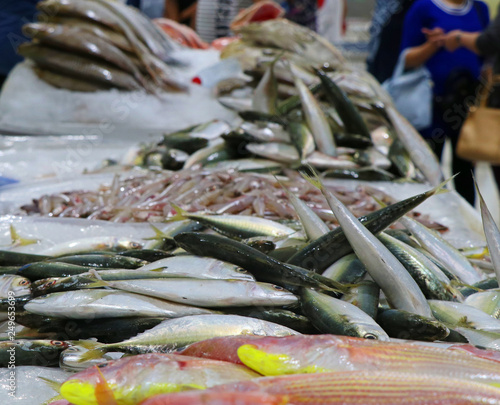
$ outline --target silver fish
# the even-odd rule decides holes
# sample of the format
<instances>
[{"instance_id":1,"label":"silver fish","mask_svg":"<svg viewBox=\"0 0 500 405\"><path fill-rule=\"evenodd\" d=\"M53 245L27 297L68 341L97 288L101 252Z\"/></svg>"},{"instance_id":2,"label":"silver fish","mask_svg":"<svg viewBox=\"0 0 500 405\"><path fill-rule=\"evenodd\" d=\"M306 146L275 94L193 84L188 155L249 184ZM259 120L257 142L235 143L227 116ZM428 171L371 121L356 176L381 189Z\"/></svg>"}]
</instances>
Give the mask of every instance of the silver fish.
<instances>
[{"instance_id":1,"label":"silver fish","mask_svg":"<svg viewBox=\"0 0 500 405\"><path fill-rule=\"evenodd\" d=\"M0 276L0 299L5 299L13 297L17 297L29 295L31 294L31 284L30 280L24 277L19 276L15 275L9 275L5 274Z\"/></svg>"},{"instance_id":2,"label":"silver fish","mask_svg":"<svg viewBox=\"0 0 500 405\"><path fill-rule=\"evenodd\" d=\"M190 315L212 314L214 311L177 304L158 299L120 291L94 289L96 290L81 290L55 293L34 299L27 303L24 308L29 312L42 315L71 319L87 319L140 316L147 317L180 317Z\"/></svg>"},{"instance_id":3,"label":"silver fish","mask_svg":"<svg viewBox=\"0 0 500 405\"><path fill-rule=\"evenodd\" d=\"M440 262L446 267L446 269L456 276L465 283L469 284L473 284L483 279L485 277L478 272L462 254L449 243L442 238L438 233L431 230L412 218L405 216L399 220L412 234L425 249L429 252Z\"/></svg>"},{"instance_id":4,"label":"silver fish","mask_svg":"<svg viewBox=\"0 0 500 405\"><path fill-rule=\"evenodd\" d=\"M189 255L179 255L155 261L140 268L141 271L152 271L156 273L163 273L178 277L190 277L202 279L229 279L249 281L255 281L254 277L244 269L235 265L212 258Z\"/></svg>"},{"instance_id":5,"label":"silver fish","mask_svg":"<svg viewBox=\"0 0 500 405\"><path fill-rule=\"evenodd\" d=\"M143 279L105 282L100 282L105 286L167 300L174 302L201 307L215 308L261 306L283 306L297 303L297 297L281 287L271 284L237 280L204 280L177 278L175 279Z\"/></svg>"},{"instance_id":6,"label":"silver fish","mask_svg":"<svg viewBox=\"0 0 500 405\"><path fill-rule=\"evenodd\" d=\"M404 267L376 237L364 227L354 215L330 192L326 189L318 178L314 179L309 178L310 182L321 190L344 232L355 253L365 266L369 274L380 287L391 304L396 308L427 317L431 317L432 313L422 292L416 283Z\"/></svg>"},{"instance_id":7,"label":"silver fish","mask_svg":"<svg viewBox=\"0 0 500 405\"><path fill-rule=\"evenodd\" d=\"M461 327L482 330L484 331L500 333L500 320L496 319L482 311L472 306L460 303L446 301L432 300L428 300L429 304L435 317L442 322L447 324L452 328L457 327Z\"/></svg>"}]
</instances>

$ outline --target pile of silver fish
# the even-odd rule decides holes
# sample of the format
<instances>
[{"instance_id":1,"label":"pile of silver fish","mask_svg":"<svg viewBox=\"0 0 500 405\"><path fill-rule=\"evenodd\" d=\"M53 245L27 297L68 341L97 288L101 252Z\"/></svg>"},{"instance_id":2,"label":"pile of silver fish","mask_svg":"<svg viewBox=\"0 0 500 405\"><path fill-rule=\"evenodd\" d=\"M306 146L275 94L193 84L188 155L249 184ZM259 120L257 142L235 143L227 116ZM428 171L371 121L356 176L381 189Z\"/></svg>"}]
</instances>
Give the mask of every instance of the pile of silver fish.
<instances>
[{"instance_id":1,"label":"pile of silver fish","mask_svg":"<svg viewBox=\"0 0 500 405\"><path fill-rule=\"evenodd\" d=\"M244 76L224 80L218 84L218 100L226 107L237 111L244 122L224 137L230 154L239 158L247 156L270 160L293 167L308 164L320 170L327 170L331 175L372 180L390 180L397 178L425 180L436 186L443 180L437 159L418 133L395 109L390 98L377 81L366 72L351 68L336 48L310 30L285 20L278 19L243 26L236 29L241 38L227 46L221 53L222 58L236 58L243 67Z\"/></svg>"},{"instance_id":2,"label":"pile of silver fish","mask_svg":"<svg viewBox=\"0 0 500 405\"><path fill-rule=\"evenodd\" d=\"M29 253L17 248L37 244L11 227L12 249L0 251L0 362L0 367L29 365L56 366L75 373L61 384L46 381L57 393L52 405L219 405L500 404L500 232L478 190L487 246L458 250L442 237L437 224L413 211L423 202L447 191L436 158L412 126L398 112L369 75L348 69L339 51L310 31L280 19L236 28L241 38L226 48L222 56L238 57L248 77L219 85L221 103L238 110L243 121L236 127L214 121L165 136L161 144L143 148L130 162L150 167L149 172L121 177L93 192L75 191L43 196L22 209L29 214L151 223L154 235L145 241L107 235L71 240ZM79 5L105 20L96 21L107 36L115 28L151 75L159 56L147 40L124 22L137 15L117 3L104 0L44 0L41 7L57 4L56 23L81 17ZM350 191L331 185L328 175L352 178L426 180L433 189L398 201L368 186ZM55 46L35 39L37 50ZM140 32L152 34L143 24Z\"/></svg>"},{"instance_id":3,"label":"pile of silver fish","mask_svg":"<svg viewBox=\"0 0 500 405\"><path fill-rule=\"evenodd\" d=\"M152 94L159 90L178 91L183 88L172 79L172 73L169 65L177 62L171 56L174 46L171 39L145 16L134 8L115 1L107 0L44 0L37 4L39 22L26 24L23 28L25 35L32 38L31 42L20 45L17 52L34 62L35 73L43 80L53 86L74 91L89 92L112 89L127 91L144 89Z\"/></svg>"},{"instance_id":4,"label":"pile of silver fish","mask_svg":"<svg viewBox=\"0 0 500 405\"><path fill-rule=\"evenodd\" d=\"M340 226L332 230L306 205L296 198L292 199L301 227L248 215L188 213L174 204L177 215L148 241L123 238L101 237L71 240L31 254L10 250L0 251L0 292L4 323L1 327L4 342L0 344L1 366L6 366L14 349L17 365L58 366L78 373L56 387L66 404L136 404L149 399L151 404L269 404L301 404L313 396L313 404L353 404L359 397L379 392L376 403L402 404L418 391L420 404L431 404L431 392L453 397L449 404L500 403L500 293L498 287L500 234L482 198L481 205L489 255L474 252L473 259L450 245L438 234L405 214L434 195L444 192L445 183L428 191L388 205L377 199L382 207L361 218L354 216L311 169L300 174L322 193ZM13 232L19 244L37 243ZM9 319L8 308L16 307L15 320ZM404 230L386 229L397 221ZM398 392L392 403L386 390ZM202 395L199 390L219 385ZM171 392L198 390L190 393L175 394ZM182 355L170 353L184 349Z\"/></svg>"}]
</instances>

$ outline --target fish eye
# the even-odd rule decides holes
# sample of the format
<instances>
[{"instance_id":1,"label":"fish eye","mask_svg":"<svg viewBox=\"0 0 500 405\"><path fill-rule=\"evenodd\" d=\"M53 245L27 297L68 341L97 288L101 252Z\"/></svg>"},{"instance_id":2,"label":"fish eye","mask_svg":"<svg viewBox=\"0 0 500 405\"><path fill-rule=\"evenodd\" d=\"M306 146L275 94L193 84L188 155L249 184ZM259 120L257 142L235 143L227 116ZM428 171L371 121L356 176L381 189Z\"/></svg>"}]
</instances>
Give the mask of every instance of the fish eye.
<instances>
[{"instance_id":1,"label":"fish eye","mask_svg":"<svg viewBox=\"0 0 500 405\"><path fill-rule=\"evenodd\" d=\"M103 368L109 365L109 363L107 362L103 362L105 363L101 363L97 365L96 366L96 367L101 368Z\"/></svg>"},{"instance_id":2,"label":"fish eye","mask_svg":"<svg viewBox=\"0 0 500 405\"><path fill-rule=\"evenodd\" d=\"M131 242L130 247L133 249L138 249L142 247L142 245L140 243L136 242Z\"/></svg>"},{"instance_id":3,"label":"fish eye","mask_svg":"<svg viewBox=\"0 0 500 405\"><path fill-rule=\"evenodd\" d=\"M20 287L21 286L29 285L30 283L30 281L28 280L21 280L19 283Z\"/></svg>"},{"instance_id":4,"label":"fish eye","mask_svg":"<svg viewBox=\"0 0 500 405\"><path fill-rule=\"evenodd\" d=\"M236 270L237 272L242 273L246 273L248 272L244 269L240 267L239 266Z\"/></svg>"},{"instance_id":5,"label":"fish eye","mask_svg":"<svg viewBox=\"0 0 500 405\"><path fill-rule=\"evenodd\" d=\"M51 343L50 341L51 345L56 346L61 346L65 345L65 343L61 341L51 341Z\"/></svg>"},{"instance_id":6,"label":"fish eye","mask_svg":"<svg viewBox=\"0 0 500 405\"><path fill-rule=\"evenodd\" d=\"M274 287L272 288L278 291L284 291L284 288L280 286L276 285L271 286Z\"/></svg>"},{"instance_id":7,"label":"fish eye","mask_svg":"<svg viewBox=\"0 0 500 405\"><path fill-rule=\"evenodd\" d=\"M376 335L372 333L367 333L362 337L366 339L371 339L376 340L378 339Z\"/></svg>"}]
</instances>

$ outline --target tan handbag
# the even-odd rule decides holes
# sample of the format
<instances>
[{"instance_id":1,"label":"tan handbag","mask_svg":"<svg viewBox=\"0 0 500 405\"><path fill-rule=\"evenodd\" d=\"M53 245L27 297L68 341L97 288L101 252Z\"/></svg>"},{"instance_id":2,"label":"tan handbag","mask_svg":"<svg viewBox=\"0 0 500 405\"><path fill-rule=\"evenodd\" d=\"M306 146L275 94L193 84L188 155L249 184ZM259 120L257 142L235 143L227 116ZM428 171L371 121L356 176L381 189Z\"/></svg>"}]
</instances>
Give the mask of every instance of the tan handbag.
<instances>
[{"instance_id":1,"label":"tan handbag","mask_svg":"<svg viewBox=\"0 0 500 405\"><path fill-rule=\"evenodd\" d=\"M478 105L471 107L468 115L462 127L460 132L456 150L456 154L465 160L487 162L496 165L500 165L500 109L487 107L487 100L494 83L500 83L500 76L496 75L490 80L480 96Z\"/></svg>"}]
</instances>

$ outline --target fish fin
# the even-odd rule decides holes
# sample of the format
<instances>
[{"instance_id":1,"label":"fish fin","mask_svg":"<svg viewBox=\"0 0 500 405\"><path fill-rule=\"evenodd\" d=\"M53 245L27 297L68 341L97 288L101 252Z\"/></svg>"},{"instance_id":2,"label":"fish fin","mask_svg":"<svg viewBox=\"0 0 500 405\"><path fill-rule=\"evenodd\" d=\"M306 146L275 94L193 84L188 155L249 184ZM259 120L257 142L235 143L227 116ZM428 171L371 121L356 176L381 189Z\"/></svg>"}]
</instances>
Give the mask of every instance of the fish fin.
<instances>
[{"instance_id":1,"label":"fish fin","mask_svg":"<svg viewBox=\"0 0 500 405\"><path fill-rule=\"evenodd\" d=\"M97 273L93 274L92 272L89 272L89 276L87 278L90 282L91 283L87 285L87 288L95 288L106 287L110 287L110 283L106 281L102 280L102 279Z\"/></svg>"},{"instance_id":2,"label":"fish fin","mask_svg":"<svg viewBox=\"0 0 500 405\"><path fill-rule=\"evenodd\" d=\"M95 395L98 405L119 405L115 398L112 390L106 380L101 370L97 364L96 368L98 373L98 380L95 387Z\"/></svg>"},{"instance_id":3,"label":"fish fin","mask_svg":"<svg viewBox=\"0 0 500 405\"><path fill-rule=\"evenodd\" d=\"M313 167L309 165L306 165L301 167L300 173L304 179L317 188L323 191L324 187L324 186L319 177L316 171Z\"/></svg>"},{"instance_id":4,"label":"fish fin","mask_svg":"<svg viewBox=\"0 0 500 405\"><path fill-rule=\"evenodd\" d=\"M376 197L375 196L370 194L370 196L374 199L377 204L378 204L383 208L387 207L387 204L380 199Z\"/></svg>"},{"instance_id":5,"label":"fish fin","mask_svg":"<svg viewBox=\"0 0 500 405\"><path fill-rule=\"evenodd\" d=\"M454 280L450 280L450 285L453 287L463 287L467 288L480 292L485 291L482 289L469 284L464 283L464 282L453 279Z\"/></svg>"},{"instance_id":6,"label":"fish fin","mask_svg":"<svg viewBox=\"0 0 500 405\"><path fill-rule=\"evenodd\" d=\"M83 340L79 340L74 342L74 345L77 346L85 348L91 350L96 349L103 344L91 339L87 339Z\"/></svg>"},{"instance_id":7,"label":"fish fin","mask_svg":"<svg viewBox=\"0 0 500 405\"><path fill-rule=\"evenodd\" d=\"M428 191L429 196L434 195L436 195L446 193L450 191L450 190L444 187L460 173L458 173L454 175L445 180L441 183L432 189Z\"/></svg>"},{"instance_id":8,"label":"fish fin","mask_svg":"<svg viewBox=\"0 0 500 405\"><path fill-rule=\"evenodd\" d=\"M489 382L491 383L486 383L489 385L496 388L500 388L500 383Z\"/></svg>"},{"instance_id":9,"label":"fish fin","mask_svg":"<svg viewBox=\"0 0 500 405\"><path fill-rule=\"evenodd\" d=\"M187 219L188 212L180 207L174 203L171 203L171 205L174 209L176 211L176 215L166 219L166 222L173 222L182 220Z\"/></svg>"},{"instance_id":10,"label":"fish fin","mask_svg":"<svg viewBox=\"0 0 500 405\"><path fill-rule=\"evenodd\" d=\"M36 244L40 242L38 239L30 239L22 238L19 234L15 228L13 224L10 225L10 230L11 242L12 246L25 246L33 244Z\"/></svg>"},{"instance_id":11,"label":"fish fin","mask_svg":"<svg viewBox=\"0 0 500 405\"><path fill-rule=\"evenodd\" d=\"M40 405L49 405L56 401L62 400L66 399L61 395L57 395L57 396L51 398L46 401L45 401ZM38 377L41 378L43 377Z\"/></svg>"},{"instance_id":12,"label":"fish fin","mask_svg":"<svg viewBox=\"0 0 500 405\"><path fill-rule=\"evenodd\" d=\"M59 393L62 383L43 377L39 376L40 377L36 377L44 382L44 383L55 391Z\"/></svg>"},{"instance_id":13,"label":"fish fin","mask_svg":"<svg viewBox=\"0 0 500 405\"><path fill-rule=\"evenodd\" d=\"M155 237L143 238L145 240L162 240L167 239L170 237L167 235L158 228L152 224L150 222L150 225L153 230L155 234Z\"/></svg>"},{"instance_id":14,"label":"fish fin","mask_svg":"<svg viewBox=\"0 0 500 405\"><path fill-rule=\"evenodd\" d=\"M106 348L104 344L102 347L96 348L90 350L85 353L83 353L77 361L77 363L84 363L84 362L100 358L108 351L107 346Z\"/></svg>"}]
</instances>

